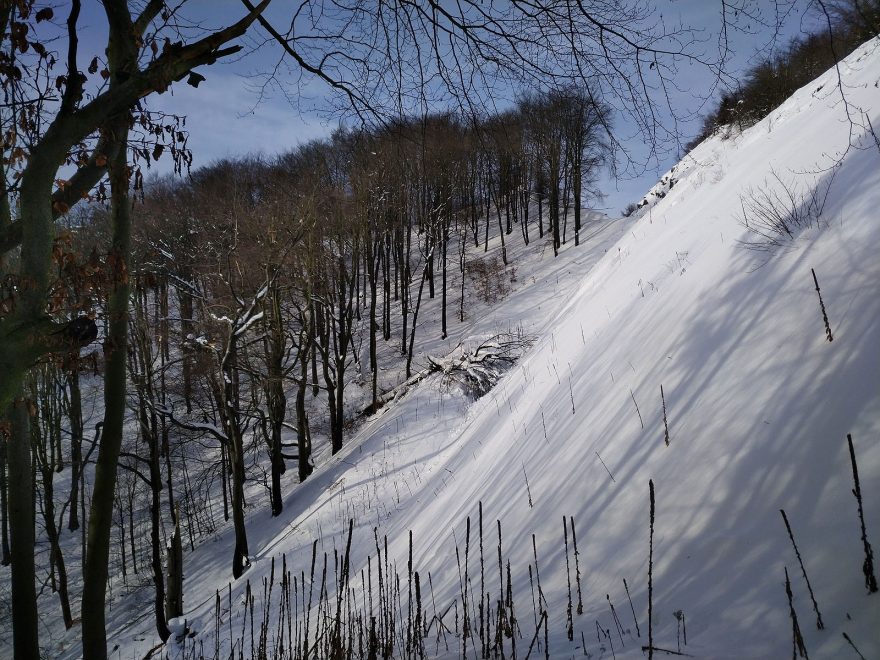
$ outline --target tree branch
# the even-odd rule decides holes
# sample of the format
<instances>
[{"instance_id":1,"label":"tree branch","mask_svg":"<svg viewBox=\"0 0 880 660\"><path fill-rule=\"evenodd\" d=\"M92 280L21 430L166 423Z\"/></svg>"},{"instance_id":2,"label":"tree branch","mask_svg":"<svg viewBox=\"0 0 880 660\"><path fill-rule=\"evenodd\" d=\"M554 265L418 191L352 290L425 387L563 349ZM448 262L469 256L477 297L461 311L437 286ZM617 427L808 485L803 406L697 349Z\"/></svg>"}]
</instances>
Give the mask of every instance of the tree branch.
<instances>
[{"instance_id":1,"label":"tree branch","mask_svg":"<svg viewBox=\"0 0 880 660\"><path fill-rule=\"evenodd\" d=\"M149 4L145 7L140 16L133 22L133 28L135 36L142 36L145 30L162 9L165 5L164 0L150 0Z\"/></svg>"},{"instance_id":2,"label":"tree branch","mask_svg":"<svg viewBox=\"0 0 880 660\"><path fill-rule=\"evenodd\" d=\"M116 142L102 135L94 149L88 161L76 171L63 188L58 188L52 196L52 210L53 218L57 219L76 204L90 190L98 183L107 171L107 163L115 154L119 146ZM0 255L10 251L20 245L22 238L22 220L14 220L4 227L0 223Z\"/></svg>"},{"instance_id":3,"label":"tree branch","mask_svg":"<svg viewBox=\"0 0 880 660\"><path fill-rule=\"evenodd\" d=\"M69 16L67 21L68 43L66 84L60 107L59 114L70 113L82 98L83 88L83 78L80 74L77 65L78 41L76 29L81 7L81 0L73 0Z\"/></svg>"}]
</instances>

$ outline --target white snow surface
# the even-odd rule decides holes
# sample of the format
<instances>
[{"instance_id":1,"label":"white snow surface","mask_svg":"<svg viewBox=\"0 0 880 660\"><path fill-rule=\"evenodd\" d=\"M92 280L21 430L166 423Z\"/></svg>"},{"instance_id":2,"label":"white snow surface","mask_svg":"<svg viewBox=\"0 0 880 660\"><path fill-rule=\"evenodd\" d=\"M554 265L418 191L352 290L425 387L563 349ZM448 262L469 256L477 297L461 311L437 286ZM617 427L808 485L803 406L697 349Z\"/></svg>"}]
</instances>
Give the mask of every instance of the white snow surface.
<instances>
[{"instance_id":1,"label":"white snow surface","mask_svg":"<svg viewBox=\"0 0 880 660\"><path fill-rule=\"evenodd\" d=\"M546 248L533 262L517 265L520 284L484 319L468 327L483 339L488 328L521 325L538 340L490 393L475 403L436 374L371 418L302 485L287 490L282 517L273 520L264 506L247 519L253 566L232 587L234 602L241 602L245 579L257 586L283 553L294 575L309 571L312 541L318 539L318 552L344 551L348 519L354 519L351 580L357 587L369 554L375 560L374 527L404 576L410 530L429 619L435 612L425 578L430 571L437 613L460 597L456 541L463 557L466 517L472 518L469 570L473 584L480 582L476 532L478 503L482 501L487 591L498 599L497 520L501 522L505 560L510 560L522 637L516 640L521 658L535 631L529 572L534 533L550 621L550 658L611 657L611 649L597 641L596 622L612 633L616 658L641 658L647 641L648 505L649 479L657 490L653 558L654 645L676 650L676 609L686 616L688 654L701 658L783 658L791 654L792 638L783 572L787 565L805 644L812 658L857 657L841 633L846 633L866 658L880 658L880 594L867 595L862 572L863 551L846 436L855 440L868 535L880 557L880 149L862 127L866 117L880 130L880 40L859 49L835 69L808 85L763 121L736 137L707 139L674 168L675 186L631 219L617 221L584 247L568 246L556 260ZM804 231L771 256L742 248L741 193L783 180L805 186L822 179L839 159L820 227ZM214 590L227 593L233 535L227 530L185 556L185 620L209 657L214 646ZM140 657L157 642L146 595L115 603L107 631L121 658ZM574 616L574 642L564 634L568 586L562 516L573 517L577 532L584 612ZM786 510L826 627L820 630L779 510ZM425 642L431 657L461 657L460 642L450 635L436 647L434 633ZM810 269L815 268L833 335L828 342ZM628 584L642 636L637 639L622 579ZM606 594L614 605L626 633L618 640ZM665 395L670 441L665 446L660 387ZM221 625L221 657L229 652L228 628ZM71 638L67 653L75 658L79 646Z\"/></svg>"}]
</instances>

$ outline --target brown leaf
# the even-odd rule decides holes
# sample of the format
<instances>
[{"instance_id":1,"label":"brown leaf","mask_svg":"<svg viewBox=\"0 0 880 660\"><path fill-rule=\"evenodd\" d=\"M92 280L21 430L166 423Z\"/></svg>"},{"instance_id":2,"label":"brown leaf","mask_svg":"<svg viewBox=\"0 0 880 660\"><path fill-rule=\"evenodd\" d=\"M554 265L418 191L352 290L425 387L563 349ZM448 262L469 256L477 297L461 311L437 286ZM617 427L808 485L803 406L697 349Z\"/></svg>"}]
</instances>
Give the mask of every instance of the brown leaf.
<instances>
[{"instance_id":1,"label":"brown leaf","mask_svg":"<svg viewBox=\"0 0 880 660\"><path fill-rule=\"evenodd\" d=\"M54 15L53 9L49 7L46 7L41 9L36 13L35 17L37 22L41 22L45 20L51 20Z\"/></svg>"},{"instance_id":2,"label":"brown leaf","mask_svg":"<svg viewBox=\"0 0 880 660\"><path fill-rule=\"evenodd\" d=\"M158 160L161 156L164 150L164 146L160 144L156 144L153 151L152 155L154 160Z\"/></svg>"},{"instance_id":3,"label":"brown leaf","mask_svg":"<svg viewBox=\"0 0 880 660\"><path fill-rule=\"evenodd\" d=\"M70 209L69 205L64 202L59 200L53 204L53 208L60 214L66 214Z\"/></svg>"},{"instance_id":4,"label":"brown leaf","mask_svg":"<svg viewBox=\"0 0 880 660\"><path fill-rule=\"evenodd\" d=\"M97 154L95 158L95 162L96 166L101 167L105 167L107 164L107 159L106 155L102 154Z\"/></svg>"},{"instance_id":5,"label":"brown leaf","mask_svg":"<svg viewBox=\"0 0 880 660\"><path fill-rule=\"evenodd\" d=\"M88 71L90 74L94 74L97 72L98 68L98 59L96 55L89 64Z\"/></svg>"},{"instance_id":6,"label":"brown leaf","mask_svg":"<svg viewBox=\"0 0 880 660\"><path fill-rule=\"evenodd\" d=\"M190 72L186 83L195 88L197 88L200 83L205 80L205 77L200 74L196 72Z\"/></svg>"},{"instance_id":7,"label":"brown leaf","mask_svg":"<svg viewBox=\"0 0 880 660\"><path fill-rule=\"evenodd\" d=\"M105 80L110 77L108 76L110 75L108 69L105 68L101 70L100 74L103 79Z\"/></svg>"}]
</instances>

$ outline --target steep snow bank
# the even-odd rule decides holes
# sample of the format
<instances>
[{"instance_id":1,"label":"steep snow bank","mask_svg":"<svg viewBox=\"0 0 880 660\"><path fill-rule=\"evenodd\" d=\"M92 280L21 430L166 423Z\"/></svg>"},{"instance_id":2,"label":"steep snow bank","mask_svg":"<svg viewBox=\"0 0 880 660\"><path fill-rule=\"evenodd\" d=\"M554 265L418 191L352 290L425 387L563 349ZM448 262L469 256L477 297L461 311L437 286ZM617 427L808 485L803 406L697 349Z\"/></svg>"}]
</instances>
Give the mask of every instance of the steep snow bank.
<instances>
[{"instance_id":1,"label":"steep snow bank","mask_svg":"<svg viewBox=\"0 0 880 660\"><path fill-rule=\"evenodd\" d=\"M856 445L869 538L880 549L880 295L880 222L880 149L861 127L867 117L880 128L880 41L874 39L840 65L841 86L833 69L804 89L755 127L728 141L714 137L696 148L670 173L677 183L648 206L618 242L583 275L573 294L538 324L539 341L494 390L474 404L437 375L369 421L335 460L287 497L284 521L257 514L249 522L257 557L247 576L255 584L269 572L269 558L285 553L293 574L308 573L313 538L330 556L344 549L347 520L355 520L351 573L359 578L370 554L375 568L374 526L389 539L389 554L404 575L409 531L414 535L413 568L432 578L430 618L461 598L456 542L464 562L465 519L473 519L469 564L472 588L480 591L476 541L477 502L482 502L487 561L485 581L492 603L499 597L495 520L501 521L505 562L509 558L521 635L516 644L522 657L536 629L528 570L534 533L549 622L550 657L611 657L610 643L597 640L597 624L610 631L616 657L642 657L647 638L648 482L656 486L654 553L654 644L676 650L678 609L687 617L687 653L704 658L786 657L792 642L783 571L787 565L806 647L814 657L856 657L841 633L847 633L866 658L880 656L880 594L866 596L862 571L863 554L845 435L851 432ZM742 195L784 182L803 190L833 175L819 228L805 229L772 255L743 249ZM190 622L211 655L214 588L226 589L226 539L187 556L186 594ZM566 640L567 578L562 516L572 516L577 532L584 612L573 617L574 642ZM826 627L820 632L779 509L787 511ZM436 625L426 645L431 655L461 655L454 633L435 645ZM119 623L118 640L126 648L150 648L150 634L135 637L131 625ZM828 342L810 269L815 268L834 338ZM622 580L627 579L642 638L637 638ZM670 440L666 447L660 387L664 391ZM624 629L618 636L606 595L610 597ZM512 296L510 305L533 305L539 300Z\"/></svg>"},{"instance_id":2,"label":"steep snow bank","mask_svg":"<svg viewBox=\"0 0 880 660\"><path fill-rule=\"evenodd\" d=\"M455 473L455 489L394 523L397 533L413 528L425 564L480 499L489 517L503 521L507 546L521 551L521 567L529 560L528 534L536 533L549 607L562 633L566 580L560 517L573 515L581 540L581 563L589 605L576 623L575 645L559 637L551 640L552 654L570 655L579 641L578 626L588 632L587 651L596 652L594 620L613 630L605 593L623 610L622 577L631 585L643 634L641 642L627 640L626 655L639 656L644 642L648 540L648 481L653 478L657 492L654 582L655 644L675 649L676 609L687 614L689 652L704 657L783 657L792 645L782 568L788 565L807 648L823 658L851 652L841 634L847 631L866 657L877 656L880 645L874 626L880 614L880 595L864 596L861 542L845 436L852 432L858 454L869 532L879 543L880 439L880 222L880 148L846 119L834 69L798 93L765 120L736 139L706 141L676 168L676 183L591 272L546 335L492 398L478 403L444 467ZM819 229L806 230L773 255L743 249L737 242L749 239L739 221L742 194L784 181L801 189L831 176L835 172ZM839 67L851 119L880 127L880 45L876 39L853 54ZM805 586L778 510L788 512L827 628L817 632ZM835 337L827 339L810 269L816 270ZM665 447L660 391L664 386L671 440ZM522 467L526 466L534 508L528 506ZM458 587L453 565L446 594L451 598ZM520 583L524 603L529 601L528 583ZM855 145L843 153L852 133Z\"/></svg>"}]
</instances>

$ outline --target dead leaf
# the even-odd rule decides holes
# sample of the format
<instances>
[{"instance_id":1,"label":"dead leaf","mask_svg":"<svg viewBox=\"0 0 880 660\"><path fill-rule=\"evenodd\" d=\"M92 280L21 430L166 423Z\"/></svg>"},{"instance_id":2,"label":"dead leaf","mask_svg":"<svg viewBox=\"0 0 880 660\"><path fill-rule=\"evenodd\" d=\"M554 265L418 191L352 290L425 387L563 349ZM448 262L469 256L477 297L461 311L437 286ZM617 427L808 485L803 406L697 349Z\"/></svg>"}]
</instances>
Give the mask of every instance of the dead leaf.
<instances>
[{"instance_id":1,"label":"dead leaf","mask_svg":"<svg viewBox=\"0 0 880 660\"><path fill-rule=\"evenodd\" d=\"M186 83L195 88L197 88L200 83L205 80L205 77L198 73L194 72L190 72Z\"/></svg>"}]
</instances>

